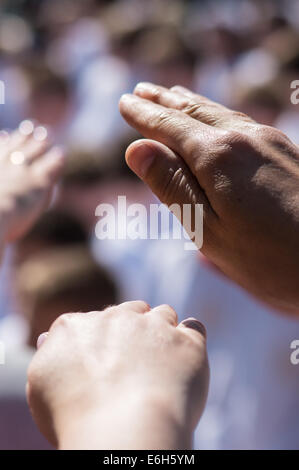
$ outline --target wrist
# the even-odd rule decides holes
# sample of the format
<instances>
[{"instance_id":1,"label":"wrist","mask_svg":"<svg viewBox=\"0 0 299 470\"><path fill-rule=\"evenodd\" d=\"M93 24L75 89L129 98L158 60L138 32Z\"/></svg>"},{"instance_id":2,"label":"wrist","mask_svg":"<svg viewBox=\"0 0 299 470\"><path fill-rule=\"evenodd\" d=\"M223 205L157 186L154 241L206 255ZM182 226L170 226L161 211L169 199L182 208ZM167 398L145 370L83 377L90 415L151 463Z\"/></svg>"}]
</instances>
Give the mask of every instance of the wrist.
<instances>
[{"instance_id":1,"label":"wrist","mask_svg":"<svg viewBox=\"0 0 299 470\"><path fill-rule=\"evenodd\" d=\"M7 215L4 210L0 207L0 256L1 258L7 242L6 237L7 239L6 233L7 235Z\"/></svg>"},{"instance_id":2,"label":"wrist","mask_svg":"<svg viewBox=\"0 0 299 470\"><path fill-rule=\"evenodd\" d=\"M4 198L0 203L0 246L1 252L7 242L7 234L9 229L9 225L11 218L12 212L13 210L12 203L8 198L6 199Z\"/></svg>"},{"instance_id":3,"label":"wrist","mask_svg":"<svg viewBox=\"0 0 299 470\"><path fill-rule=\"evenodd\" d=\"M192 437L192 432L186 420L178 408L172 405L177 402L171 397L164 398L151 395L139 397L136 392L127 395L128 399L123 399L126 395L122 393L105 404L94 405L90 408L80 410L80 407L74 407L70 410L61 414L56 427L59 449L104 449L108 450L119 449L191 449Z\"/></svg>"}]
</instances>

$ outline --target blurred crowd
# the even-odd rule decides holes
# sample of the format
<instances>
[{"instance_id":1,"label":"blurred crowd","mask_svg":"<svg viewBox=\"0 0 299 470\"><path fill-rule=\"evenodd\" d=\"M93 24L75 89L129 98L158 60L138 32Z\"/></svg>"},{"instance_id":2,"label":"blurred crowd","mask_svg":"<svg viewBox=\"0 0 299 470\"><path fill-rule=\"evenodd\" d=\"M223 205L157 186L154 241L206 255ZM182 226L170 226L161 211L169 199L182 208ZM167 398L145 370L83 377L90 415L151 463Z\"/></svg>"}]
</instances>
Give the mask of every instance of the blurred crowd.
<instances>
[{"instance_id":1,"label":"blurred crowd","mask_svg":"<svg viewBox=\"0 0 299 470\"><path fill-rule=\"evenodd\" d=\"M14 129L21 120L29 118L46 126L54 143L64 146L67 158L65 171L51 207L41 218L23 240L7 251L0 275L0 338L6 345L6 365L0 367L0 448L46 448L47 444L35 429L26 407L24 391L26 372L38 335L47 330L54 319L63 312L97 310L122 300L143 299L151 304L170 303L181 316L198 316L207 326L211 367L211 391L207 408L195 436L195 448L299 448L299 371L289 362L289 345L299 334L298 322L272 313L268 307L257 302L225 278L199 254L184 251L181 241L149 240L97 240L94 235L95 209L102 202L115 203L118 195L126 195L129 202L140 202L147 205L154 201L153 195L126 167L124 157L125 147L139 136L123 122L118 111L118 100L122 93L130 92L138 81L151 81L167 87L180 84L223 104L248 114L259 122L280 128L299 145L299 110L290 100L290 83L299 78L299 2L295 0L106 0L3 0L0 5L0 78L5 84L5 104L0 105L0 129Z\"/></svg>"}]
</instances>

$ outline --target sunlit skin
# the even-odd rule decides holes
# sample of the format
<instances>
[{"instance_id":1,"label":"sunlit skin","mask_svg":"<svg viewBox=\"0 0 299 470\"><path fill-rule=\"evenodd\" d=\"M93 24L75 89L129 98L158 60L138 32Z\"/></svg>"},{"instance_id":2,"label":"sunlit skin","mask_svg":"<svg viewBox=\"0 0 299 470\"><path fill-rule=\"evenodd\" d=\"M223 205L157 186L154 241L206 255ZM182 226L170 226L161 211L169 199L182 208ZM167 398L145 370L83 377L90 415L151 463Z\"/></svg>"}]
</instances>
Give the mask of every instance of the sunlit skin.
<instances>
[{"instance_id":1,"label":"sunlit skin","mask_svg":"<svg viewBox=\"0 0 299 470\"><path fill-rule=\"evenodd\" d=\"M54 322L48 334L41 337L38 342L39 348L29 368L27 390L30 407L40 429L51 442L60 449L185 449L192 447L192 434L204 409L208 390L209 370L206 352L205 330L202 324L193 318L178 324L176 312L166 304L152 309L144 301L133 301L111 307L101 312L79 313L62 315Z\"/></svg>"},{"instance_id":2,"label":"sunlit skin","mask_svg":"<svg viewBox=\"0 0 299 470\"><path fill-rule=\"evenodd\" d=\"M204 204L204 231L202 252L224 273L251 293L277 309L299 315L299 292L298 288L299 256L299 149L283 133L274 128L259 124L246 115L229 109L179 86L169 89L149 83L140 83L132 94L123 95L120 101L120 111L129 124L146 137L130 145L126 153L126 159L129 166L152 190L164 204Z\"/></svg>"}]
</instances>

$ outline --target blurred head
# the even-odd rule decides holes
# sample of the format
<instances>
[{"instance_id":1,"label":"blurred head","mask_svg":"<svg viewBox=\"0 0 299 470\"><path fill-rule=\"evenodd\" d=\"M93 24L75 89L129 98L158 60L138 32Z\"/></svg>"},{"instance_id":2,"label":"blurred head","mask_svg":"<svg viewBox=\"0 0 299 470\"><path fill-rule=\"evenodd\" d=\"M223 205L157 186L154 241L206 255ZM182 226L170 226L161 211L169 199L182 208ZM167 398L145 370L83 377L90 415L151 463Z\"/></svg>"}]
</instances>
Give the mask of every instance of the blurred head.
<instances>
[{"instance_id":1,"label":"blurred head","mask_svg":"<svg viewBox=\"0 0 299 470\"><path fill-rule=\"evenodd\" d=\"M88 242L88 237L86 232L77 218L66 211L59 209L51 209L44 213L43 213L30 230L16 245L15 264L19 265L39 253L43 251L58 247L67 247L73 245L83 244Z\"/></svg>"},{"instance_id":2,"label":"blurred head","mask_svg":"<svg viewBox=\"0 0 299 470\"><path fill-rule=\"evenodd\" d=\"M283 109L283 98L281 94L279 85L280 81L276 80L271 83L268 83L262 86L249 88L240 93L235 102L237 109L247 114L257 121L266 125L271 125L273 126L277 118Z\"/></svg>"},{"instance_id":3,"label":"blurred head","mask_svg":"<svg viewBox=\"0 0 299 470\"><path fill-rule=\"evenodd\" d=\"M25 110L27 115L41 123L50 126L54 132L66 118L69 110L71 96L70 85L64 78L55 74L45 66L33 62L24 68L27 74L31 87L27 110Z\"/></svg>"},{"instance_id":4,"label":"blurred head","mask_svg":"<svg viewBox=\"0 0 299 470\"><path fill-rule=\"evenodd\" d=\"M134 193L136 199L136 192L141 190L146 191L146 188L129 168L126 163L124 157L126 149L136 136L131 134L124 140L115 138L113 144L98 151L93 153L81 151L71 151L66 160L66 164L56 204L59 207L73 214L83 225L89 234L92 231L97 220L95 213L95 209L100 203L107 202L112 203L117 199L117 195L127 195L128 198L130 192Z\"/></svg>"},{"instance_id":5,"label":"blurred head","mask_svg":"<svg viewBox=\"0 0 299 470\"><path fill-rule=\"evenodd\" d=\"M20 266L16 278L17 291L21 308L29 327L28 344L34 348L38 337L41 333L47 331L58 316L64 313L73 312L84 312L103 309L109 305L117 303L118 294L116 285L113 279L106 269L95 262L87 247L79 245L68 247L62 247L43 252L29 259Z\"/></svg>"},{"instance_id":6,"label":"blurred head","mask_svg":"<svg viewBox=\"0 0 299 470\"><path fill-rule=\"evenodd\" d=\"M99 154L94 154L82 151L73 151L67 156L66 163L58 196L57 205L63 209L73 214L83 225L88 232L91 232L95 222L95 208L101 201L100 196L101 186L108 172L105 163Z\"/></svg>"}]
</instances>

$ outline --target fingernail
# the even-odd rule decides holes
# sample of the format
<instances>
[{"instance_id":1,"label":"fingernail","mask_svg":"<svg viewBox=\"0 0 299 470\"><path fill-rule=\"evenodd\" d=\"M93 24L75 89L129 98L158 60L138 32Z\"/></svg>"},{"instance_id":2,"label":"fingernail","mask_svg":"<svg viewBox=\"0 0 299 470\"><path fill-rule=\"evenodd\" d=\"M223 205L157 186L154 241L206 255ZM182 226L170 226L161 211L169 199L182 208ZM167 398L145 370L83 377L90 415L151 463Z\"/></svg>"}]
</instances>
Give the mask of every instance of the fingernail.
<instances>
[{"instance_id":1,"label":"fingernail","mask_svg":"<svg viewBox=\"0 0 299 470\"><path fill-rule=\"evenodd\" d=\"M188 318L190 319L183 320L182 323L185 327L193 329L197 331L203 335L206 338L207 335L205 326L199 321L197 319L193 318Z\"/></svg>"},{"instance_id":2,"label":"fingernail","mask_svg":"<svg viewBox=\"0 0 299 470\"><path fill-rule=\"evenodd\" d=\"M45 140L48 136L48 130L43 126L39 126L35 128L33 134L35 140L40 142Z\"/></svg>"},{"instance_id":3,"label":"fingernail","mask_svg":"<svg viewBox=\"0 0 299 470\"><path fill-rule=\"evenodd\" d=\"M145 178L148 172L149 168L152 164L154 160L155 155L151 147L145 144L140 144L130 151L126 158L127 163L131 170L141 179Z\"/></svg>"},{"instance_id":4,"label":"fingernail","mask_svg":"<svg viewBox=\"0 0 299 470\"><path fill-rule=\"evenodd\" d=\"M39 349L46 339L48 335L48 332L44 332L46 333L42 333L38 338L37 343L37 349Z\"/></svg>"},{"instance_id":5,"label":"fingernail","mask_svg":"<svg viewBox=\"0 0 299 470\"><path fill-rule=\"evenodd\" d=\"M34 123L30 120L27 119L22 121L19 126L19 131L22 135L27 136L33 133L34 129Z\"/></svg>"}]
</instances>

